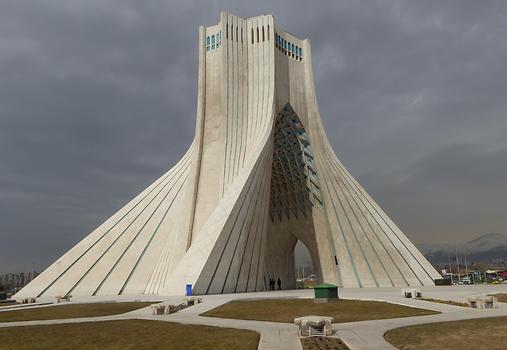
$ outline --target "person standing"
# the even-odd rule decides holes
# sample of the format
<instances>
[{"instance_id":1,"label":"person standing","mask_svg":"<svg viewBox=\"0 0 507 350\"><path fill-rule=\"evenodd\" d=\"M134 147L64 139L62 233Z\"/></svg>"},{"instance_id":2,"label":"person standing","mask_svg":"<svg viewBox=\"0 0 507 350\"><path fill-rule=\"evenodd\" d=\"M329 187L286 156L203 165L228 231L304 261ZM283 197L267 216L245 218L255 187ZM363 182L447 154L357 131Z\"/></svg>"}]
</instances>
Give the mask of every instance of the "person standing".
<instances>
[{"instance_id":1,"label":"person standing","mask_svg":"<svg viewBox=\"0 0 507 350\"><path fill-rule=\"evenodd\" d=\"M281 281L279 277L277 281L278 289L279 290L281 290Z\"/></svg>"}]
</instances>

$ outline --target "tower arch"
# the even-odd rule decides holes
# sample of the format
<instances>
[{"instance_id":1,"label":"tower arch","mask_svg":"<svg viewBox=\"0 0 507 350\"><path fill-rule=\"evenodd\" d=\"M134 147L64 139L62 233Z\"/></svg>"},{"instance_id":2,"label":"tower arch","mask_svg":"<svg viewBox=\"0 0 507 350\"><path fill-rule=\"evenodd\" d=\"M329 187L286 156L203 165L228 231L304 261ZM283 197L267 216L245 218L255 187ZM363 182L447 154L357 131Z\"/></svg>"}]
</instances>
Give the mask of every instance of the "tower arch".
<instances>
[{"instance_id":1,"label":"tower arch","mask_svg":"<svg viewBox=\"0 0 507 350\"><path fill-rule=\"evenodd\" d=\"M60 258L20 291L15 297L49 297L68 294L88 296L139 294L175 295L184 294L186 284L193 284L195 294L227 293L266 290L268 275L276 276L288 282L294 281L294 246L299 239L309 248L319 280L345 287L379 287L432 285L439 274L337 158L328 140L320 117L314 86L310 42L285 31L276 24L271 14L244 19L222 11L218 25L199 28L199 65L196 133L189 150L177 164ZM244 29L245 41L238 38Z\"/></svg>"}]
</instances>

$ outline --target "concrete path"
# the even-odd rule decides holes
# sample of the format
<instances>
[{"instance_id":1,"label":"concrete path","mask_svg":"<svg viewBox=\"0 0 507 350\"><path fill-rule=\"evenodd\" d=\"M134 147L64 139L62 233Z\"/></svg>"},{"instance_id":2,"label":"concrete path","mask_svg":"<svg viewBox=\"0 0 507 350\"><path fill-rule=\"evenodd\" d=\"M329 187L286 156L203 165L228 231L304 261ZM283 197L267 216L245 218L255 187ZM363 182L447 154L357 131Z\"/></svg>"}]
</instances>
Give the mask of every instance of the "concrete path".
<instances>
[{"instance_id":1,"label":"concrete path","mask_svg":"<svg viewBox=\"0 0 507 350\"><path fill-rule=\"evenodd\" d=\"M366 321L338 324L334 324L333 328L336 332L337 336L343 340L352 350L360 349L361 350L371 350L375 349L384 350L396 348L386 341L383 336L388 330L408 326L421 324L451 321L455 321L478 318L503 316L507 316L507 305L503 304L499 309L491 310L478 310L458 307L463 310L457 310L447 311L440 314L434 315L411 317L370 321Z\"/></svg>"},{"instance_id":2,"label":"concrete path","mask_svg":"<svg viewBox=\"0 0 507 350\"><path fill-rule=\"evenodd\" d=\"M253 330L259 333L261 337L258 349L267 350L274 350L278 349L287 350L295 350L302 349L297 333L298 329L294 324L285 323L226 319L198 316L201 314L237 298L231 295L217 295L204 298L203 303L185 309L173 314L164 316L142 315L144 309L135 312L139 318L175 322L186 324L204 325ZM252 298L249 292L241 295L240 299L248 299ZM256 292L255 298L259 297ZM273 297L280 297L280 294ZM270 293L272 298L274 293ZM269 297L269 294L263 297Z\"/></svg>"},{"instance_id":3,"label":"concrete path","mask_svg":"<svg viewBox=\"0 0 507 350\"><path fill-rule=\"evenodd\" d=\"M203 303L180 311L174 314L153 316L149 307L119 315L73 319L0 323L0 328L20 326L105 321L131 319L142 319L173 322L187 324L204 325L252 330L262 334L258 349L263 350L269 349L296 350L302 349L297 333L297 326L285 323L224 319L198 316L199 314L233 300L244 299L285 298L309 298L313 296L313 290L294 290L296 291L266 292L203 296ZM423 316L334 324L333 328L336 332L336 336L340 338L353 350L396 349L384 340L383 335L388 330L410 325L499 316L507 316L507 304L500 304L499 309L487 310L479 310L412 299L402 298L400 288L364 288L362 289L340 289L340 296L347 299L366 300L377 300L438 311L442 314ZM507 285L481 286L422 287L423 297L446 300L465 301L467 296L482 294L507 293ZM93 302L104 301L99 298L74 298L74 302ZM170 297L163 300L168 303L181 303L183 297ZM125 298L121 301L131 301L143 299L139 297Z\"/></svg>"}]
</instances>

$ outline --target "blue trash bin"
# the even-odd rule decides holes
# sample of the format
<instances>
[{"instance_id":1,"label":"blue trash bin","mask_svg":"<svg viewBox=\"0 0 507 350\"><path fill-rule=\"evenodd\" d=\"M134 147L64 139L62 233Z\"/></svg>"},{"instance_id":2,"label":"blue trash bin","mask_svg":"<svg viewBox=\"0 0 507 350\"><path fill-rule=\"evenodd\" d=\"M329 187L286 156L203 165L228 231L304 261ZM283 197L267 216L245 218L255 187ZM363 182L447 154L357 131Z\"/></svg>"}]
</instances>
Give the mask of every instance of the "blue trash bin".
<instances>
[{"instance_id":1,"label":"blue trash bin","mask_svg":"<svg viewBox=\"0 0 507 350\"><path fill-rule=\"evenodd\" d=\"M192 284L187 284L186 287L186 296L191 296L192 294Z\"/></svg>"}]
</instances>

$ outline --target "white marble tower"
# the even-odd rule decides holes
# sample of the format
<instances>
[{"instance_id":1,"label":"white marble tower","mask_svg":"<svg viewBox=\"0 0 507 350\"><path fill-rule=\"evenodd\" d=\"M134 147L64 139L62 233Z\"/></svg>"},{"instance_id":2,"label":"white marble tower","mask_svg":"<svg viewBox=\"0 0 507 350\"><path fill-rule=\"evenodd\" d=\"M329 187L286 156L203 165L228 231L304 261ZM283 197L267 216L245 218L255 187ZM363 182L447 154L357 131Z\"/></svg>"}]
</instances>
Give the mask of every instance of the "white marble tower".
<instances>
[{"instance_id":1,"label":"white marble tower","mask_svg":"<svg viewBox=\"0 0 507 350\"><path fill-rule=\"evenodd\" d=\"M192 284L196 294L228 293L266 290L269 277L281 278L286 289L294 287L294 247L299 239L308 247L319 279L345 287L377 287L433 285L438 273L338 160L326 137L316 101L309 40L296 37L277 26L271 14L245 19L222 12L218 25L199 29L199 69L196 134L191 147L176 165L49 267L15 296L22 297L65 295L184 294L186 284Z\"/></svg>"}]
</instances>

